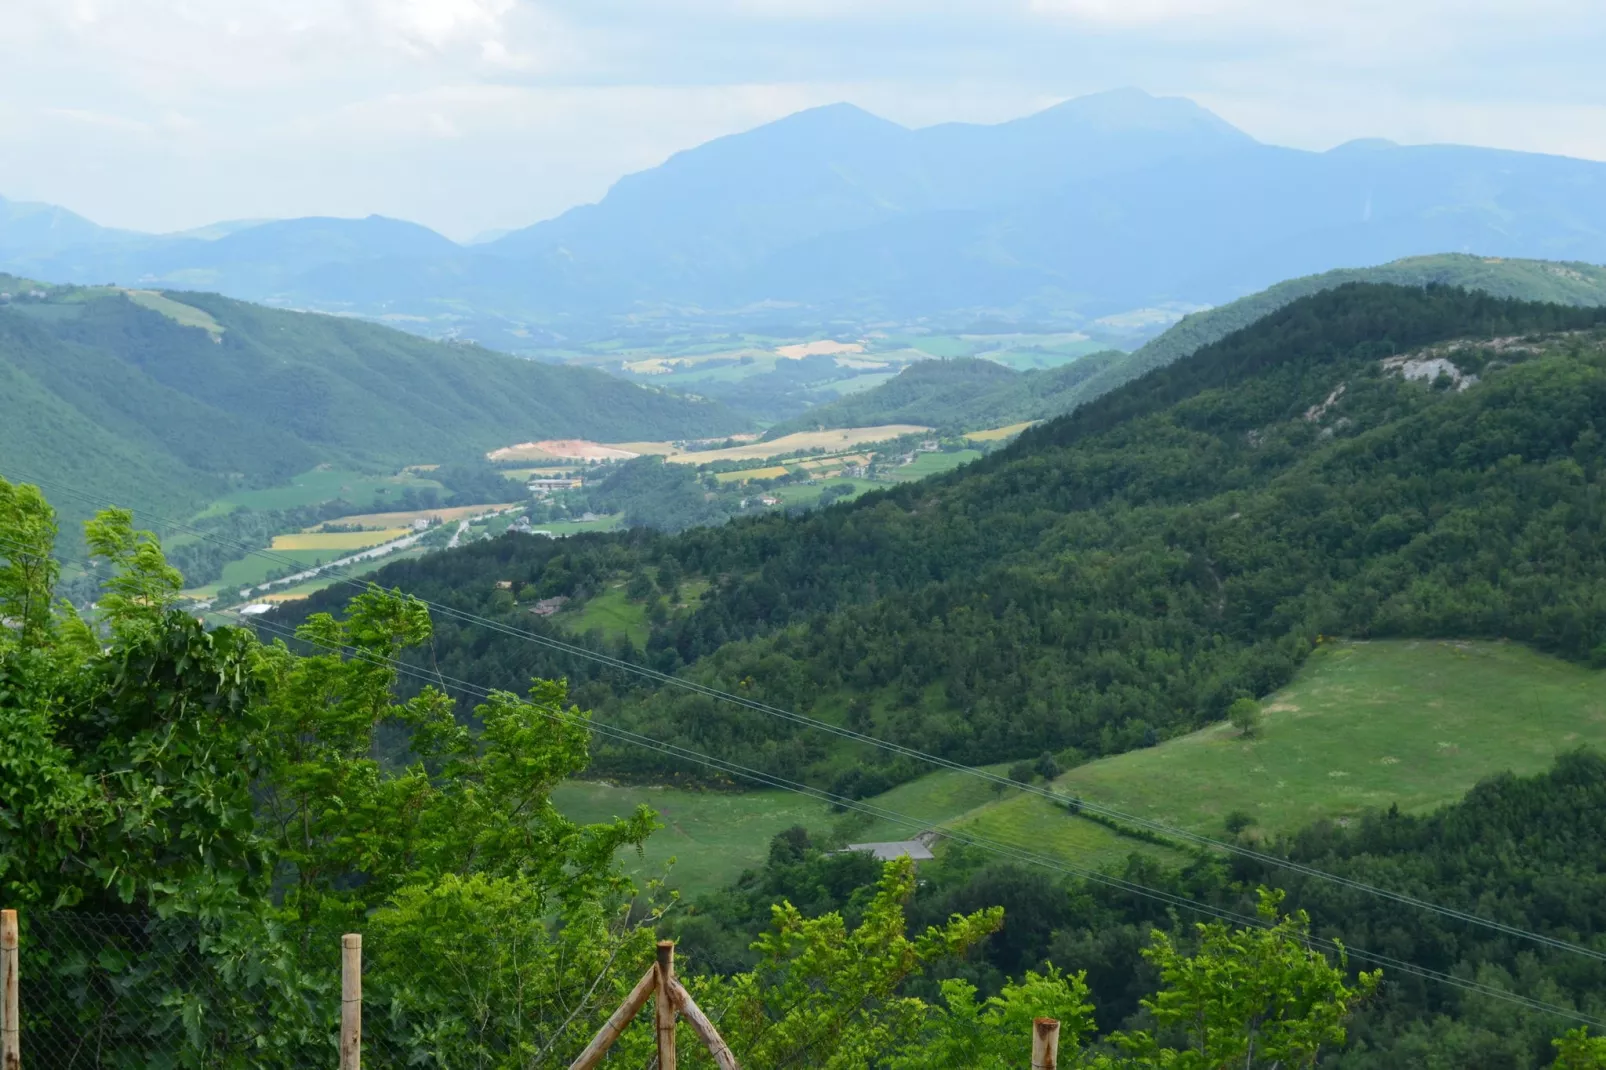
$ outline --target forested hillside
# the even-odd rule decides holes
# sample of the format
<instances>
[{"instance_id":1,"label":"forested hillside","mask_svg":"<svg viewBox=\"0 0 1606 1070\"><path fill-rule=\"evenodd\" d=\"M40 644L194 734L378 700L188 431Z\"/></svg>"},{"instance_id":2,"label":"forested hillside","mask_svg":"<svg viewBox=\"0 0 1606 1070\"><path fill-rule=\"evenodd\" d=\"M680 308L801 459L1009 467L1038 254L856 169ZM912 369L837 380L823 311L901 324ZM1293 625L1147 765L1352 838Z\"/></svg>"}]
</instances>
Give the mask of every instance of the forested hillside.
<instances>
[{"instance_id":1,"label":"forested hillside","mask_svg":"<svg viewBox=\"0 0 1606 1070\"><path fill-rule=\"evenodd\" d=\"M955 473L800 517L765 517L661 539L643 533L553 542L513 537L390 569L380 579L444 602L498 614L523 629L548 628L513 603L528 595L585 597L640 572L667 589L697 579L635 658L699 681L975 764L1070 748L1091 755L1138 747L1218 718L1238 696L1263 694L1287 680L1319 634L1512 637L1576 660L1606 661L1606 522L1600 483L1606 464L1606 310L1528 304L1455 289L1351 285L1297 301L1253 326L1024 435L1011 447ZM568 674L602 717L667 739L861 795L921 771L809 729L681 692L640 693L569 658L472 627L441 627L437 662L448 675L506 686L533 674ZM601 747L596 767L643 778L685 772L657 755Z\"/></svg>"},{"instance_id":2,"label":"forested hillside","mask_svg":"<svg viewBox=\"0 0 1606 1070\"><path fill-rule=\"evenodd\" d=\"M817 407L770 430L768 437L819 428L873 426L891 423L914 423L945 429L972 430L1059 415L1087 399L1087 385L1109 369L1130 358L1115 351L1086 355L1058 368L1017 372L982 358L936 359L913 364L889 382Z\"/></svg>"},{"instance_id":3,"label":"forested hillside","mask_svg":"<svg viewBox=\"0 0 1606 1070\"><path fill-rule=\"evenodd\" d=\"M0 468L63 481L102 498L182 514L234 487L267 485L326 462L393 471L401 465L461 460L512 441L569 436L628 439L695 436L741 429L743 420L722 407L623 383L600 372L539 364L470 346L445 345L355 320L274 310L206 294L159 294L99 288L41 288L22 279L0 278L0 396Z\"/></svg>"},{"instance_id":4,"label":"forested hillside","mask_svg":"<svg viewBox=\"0 0 1606 1070\"><path fill-rule=\"evenodd\" d=\"M1410 257L1372 267L1343 269L1287 280L1260 292L1208 310L1192 314L1134 352L1124 361L1107 369L1086 386L1087 397L1098 396L1153 369L1164 366L1253 323L1295 300L1355 281L1410 286L1446 285L1479 291L1499 297L1585 307L1606 306L1606 269L1596 264L1477 256L1465 254Z\"/></svg>"},{"instance_id":5,"label":"forested hillside","mask_svg":"<svg viewBox=\"0 0 1606 1070\"><path fill-rule=\"evenodd\" d=\"M1250 325L1295 300L1357 281L1413 286L1456 286L1501 297L1587 307L1606 305L1606 269L1596 265L1447 254L1403 259L1374 267L1338 270L1286 281L1254 295L1190 315L1130 354L1098 353L1053 370L1016 373L978 361L929 362L913 366L888 383L815 408L772 431L861 426L892 422L911 422L973 429L1057 416Z\"/></svg>"}]
</instances>

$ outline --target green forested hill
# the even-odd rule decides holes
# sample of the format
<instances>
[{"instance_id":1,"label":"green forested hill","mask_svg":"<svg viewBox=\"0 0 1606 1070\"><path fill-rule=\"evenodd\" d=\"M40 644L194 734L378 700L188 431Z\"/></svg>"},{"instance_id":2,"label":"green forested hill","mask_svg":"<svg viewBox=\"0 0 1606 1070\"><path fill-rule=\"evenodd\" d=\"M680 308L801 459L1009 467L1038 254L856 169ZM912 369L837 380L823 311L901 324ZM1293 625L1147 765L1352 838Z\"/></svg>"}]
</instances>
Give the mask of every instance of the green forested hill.
<instances>
[{"instance_id":1,"label":"green forested hill","mask_svg":"<svg viewBox=\"0 0 1606 1070\"><path fill-rule=\"evenodd\" d=\"M512 441L569 436L621 439L697 436L739 429L744 421L720 406L644 389L590 370L541 364L473 347L439 344L356 320L268 309L207 294L135 294L107 288L38 288L21 280L0 278L0 345L0 467L68 482L84 491L131 504L176 509L207 501L232 486L269 484L324 462L384 468L464 458Z\"/></svg>"},{"instance_id":2,"label":"green forested hill","mask_svg":"<svg viewBox=\"0 0 1606 1070\"><path fill-rule=\"evenodd\" d=\"M1086 384L1127 357L1117 351L1082 356L1070 364L1051 369L1017 372L982 358L936 359L915 363L891 380L869 390L819 406L770 430L770 437L819 428L873 426L889 423L916 423L946 429L971 430L1052 416L1071 410L1084 399Z\"/></svg>"},{"instance_id":3,"label":"green forested hill","mask_svg":"<svg viewBox=\"0 0 1606 1070\"><path fill-rule=\"evenodd\" d=\"M1585 263L1484 257L1465 254L1442 254L1407 258L1373 267L1337 270L1288 280L1233 302L1187 316L1177 324L1089 382L1083 396L1091 398L1174 361L1247 326L1295 300L1355 281L1412 286L1442 285L1463 287L1501 297L1585 307L1606 305L1606 267Z\"/></svg>"},{"instance_id":4,"label":"green forested hill","mask_svg":"<svg viewBox=\"0 0 1606 1070\"><path fill-rule=\"evenodd\" d=\"M1606 305L1606 266L1450 254L1409 258L1370 268L1343 269L1286 281L1254 295L1189 316L1131 354L1100 353L1051 370L1014 373L981 359L922 362L878 387L819 406L771 431L775 435L800 430L910 422L969 430L1061 415L1157 368L1163 367L1299 299L1357 281L1412 286L1456 286L1502 297L1584 307Z\"/></svg>"},{"instance_id":5,"label":"green forested hill","mask_svg":"<svg viewBox=\"0 0 1606 1070\"><path fill-rule=\"evenodd\" d=\"M559 543L515 537L391 569L384 581L533 624L494 583L581 598L641 571L672 588L691 577L713 585L655 629L641 657L659 668L976 764L1074 748L1087 755L1127 750L1216 720L1237 696L1264 694L1286 681L1319 634L1512 637L1576 660L1606 661L1606 311L1517 302L1457 289L1351 285L1303 299L1181 361L1026 434L1013 446L954 473L799 517L770 516L661 539L644 533ZM637 694L615 679L584 685L602 714L662 738L862 794L921 771L787 723L687 694ZM509 687L532 673L595 674L517 640L443 627L436 641L441 667L451 675ZM669 768L649 753L603 750L597 763L618 772L661 777Z\"/></svg>"}]
</instances>

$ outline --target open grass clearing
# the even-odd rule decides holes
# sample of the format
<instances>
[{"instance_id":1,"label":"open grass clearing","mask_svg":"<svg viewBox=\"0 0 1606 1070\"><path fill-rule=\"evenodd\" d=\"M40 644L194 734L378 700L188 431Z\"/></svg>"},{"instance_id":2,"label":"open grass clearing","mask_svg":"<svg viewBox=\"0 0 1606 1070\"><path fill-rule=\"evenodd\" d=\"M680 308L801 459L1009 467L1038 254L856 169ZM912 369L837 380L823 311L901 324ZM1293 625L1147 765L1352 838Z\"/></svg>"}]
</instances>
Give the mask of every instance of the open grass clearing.
<instances>
[{"instance_id":1,"label":"open grass clearing","mask_svg":"<svg viewBox=\"0 0 1606 1070\"><path fill-rule=\"evenodd\" d=\"M306 532L275 536L271 548L275 551L302 550L331 551L335 552L361 550L400 538L412 533L409 527L349 532Z\"/></svg>"},{"instance_id":2,"label":"open grass clearing","mask_svg":"<svg viewBox=\"0 0 1606 1070\"><path fill-rule=\"evenodd\" d=\"M839 477L826 479L812 480L806 483L793 484L773 489L767 493L779 498L785 505L812 505L818 501L828 487L845 486L851 488L851 494L839 500L848 500L871 490L887 485L864 479Z\"/></svg>"},{"instance_id":3,"label":"open grass clearing","mask_svg":"<svg viewBox=\"0 0 1606 1070\"><path fill-rule=\"evenodd\" d=\"M254 586L265 581L270 573L288 570L292 564L297 568L307 568L336 559L342 555L341 551L317 550L291 550L276 552L273 559L253 554L231 562L224 566L221 581L215 586L218 591L229 593L243 587Z\"/></svg>"},{"instance_id":4,"label":"open grass clearing","mask_svg":"<svg viewBox=\"0 0 1606 1070\"><path fill-rule=\"evenodd\" d=\"M1532 774L1547 768L1558 754L1580 747L1606 748L1606 673L1588 670L1511 643L1423 641L1325 642L1289 686L1266 699L1262 727L1248 740L1224 722L1152 747L1082 765L1058 779L1055 790L1188 830L1220 836L1228 814L1239 809L1252 817L1260 834L1286 833L1321 818L1347 819L1396 804L1405 812L1424 813L1459 799L1480 780L1505 772ZM1012 811L1038 804L1025 799L998 802L990 819L1014 825L1025 819Z\"/></svg>"},{"instance_id":5,"label":"open grass clearing","mask_svg":"<svg viewBox=\"0 0 1606 1070\"><path fill-rule=\"evenodd\" d=\"M572 781L558 786L553 799L559 810L572 820L594 823L630 816L640 804L656 811L663 826L649 838L642 856L630 851L620 852L627 871L640 880L662 875L671 858L676 860L670 871L670 884L688 898L729 885L746 869L759 868L767 857L769 841L781 830L800 824L819 834L829 831L834 819L825 806L806 797L779 791L726 792Z\"/></svg>"},{"instance_id":6,"label":"open grass clearing","mask_svg":"<svg viewBox=\"0 0 1606 1070\"><path fill-rule=\"evenodd\" d=\"M145 290L126 290L126 294L133 303L164 316L183 326L205 330L215 342L220 340L225 330L211 315L200 309L174 300L157 291Z\"/></svg>"},{"instance_id":7,"label":"open grass clearing","mask_svg":"<svg viewBox=\"0 0 1606 1070\"><path fill-rule=\"evenodd\" d=\"M949 471L969 462L981 458L982 452L975 450L966 449L950 452L934 452L917 454L912 462L890 470L887 474L890 479L900 482L912 481Z\"/></svg>"},{"instance_id":8,"label":"open grass clearing","mask_svg":"<svg viewBox=\"0 0 1606 1070\"><path fill-rule=\"evenodd\" d=\"M573 633L584 634L596 628L610 638L624 636L640 649L645 647L650 631L645 604L630 601L626 596L622 580L609 585L607 589L587 599L573 609L566 608L553 616L552 620Z\"/></svg>"},{"instance_id":9,"label":"open grass clearing","mask_svg":"<svg viewBox=\"0 0 1606 1070\"><path fill-rule=\"evenodd\" d=\"M534 530L538 532L546 532L558 537L591 532L601 532L617 530L622 526L623 514L610 514L588 521L579 520L565 521L550 521L537 524Z\"/></svg>"},{"instance_id":10,"label":"open grass clearing","mask_svg":"<svg viewBox=\"0 0 1606 1070\"><path fill-rule=\"evenodd\" d=\"M1016 436L1032 425L1036 421L1026 421L997 428L968 433L963 437L967 440L981 442L1001 441Z\"/></svg>"},{"instance_id":11,"label":"open grass clearing","mask_svg":"<svg viewBox=\"0 0 1606 1070\"><path fill-rule=\"evenodd\" d=\"M379 476L325 466L320 467L293 478L289 483L275 487L235 492L220 499L203 512L203 516L221 515L239 508L262 510L290 509L340 500L363 506L383 506L387 500L399 499L406 489L443 491L444 487L436 481L412 475Z\"/></svg>"},{"instance_id":12,"label":"open grass clearing","mask_svg":"<svg viewBox=\"0 0 1606 1070\"><path fill-rule=\"evenodd\" d=\"M1396 804L1408 812L1426 812L1459 799L1480 780L1505 772L1529 774L1545 769L1559 753L1582 746L1606 748L1606 676L1509 643L1421 641L1326 642L1287 687L1269 698L1259 737L1245 742L1228 726L1218 725L1148 748L1085 764L1058 778L1054 790L1203 834L1223 836L1225 815L1239 809L1253 816L1260 835L1291 831L1319 818L1343 819ZM964 773L939 770L868 801L912 819L910 824L881 819L854 828L852 840L899 840L939 823L1081 867L1114 866L1135 851L1176 863L1185 854L1129 837L1014 788L997 795L990 783ZM685 874L709 881L761 862L774 831L806 820L746 821L729 829L701 829L699 802L684 801L675 848ZM771 806L806 817L812 804L798 796L752 791L723 804L750 812ZM615 808L652 790L665 803L706 793L620 788ZM706 857L704 850L729 853L746 862ZM606 792L598 786L591 800L601 809Z\"/></svg>"}]
</instances>

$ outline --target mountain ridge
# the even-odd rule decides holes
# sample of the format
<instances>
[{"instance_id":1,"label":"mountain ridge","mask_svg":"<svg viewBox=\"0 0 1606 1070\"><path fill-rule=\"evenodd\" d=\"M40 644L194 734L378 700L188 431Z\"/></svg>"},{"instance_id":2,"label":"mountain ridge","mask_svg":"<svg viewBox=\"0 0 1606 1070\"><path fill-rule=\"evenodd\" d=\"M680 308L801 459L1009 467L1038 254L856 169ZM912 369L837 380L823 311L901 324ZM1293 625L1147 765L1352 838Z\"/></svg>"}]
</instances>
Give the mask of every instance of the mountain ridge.
<instances>
[{"instance_id":1,"label":"mountain ridge","mask_svg":"<svg viewBox=\"0 0 1606 1070\"><path fill-rule=\"evenodd\" d=\"M462 246L421 228L409 242L389 241L373 220L278 221L209 240L151 237L18 249L0 225L0 267L59 281L218 289L243 298L374 317L390 316L417 333L478 339L499 348L518 348L533 335L625 327L636 332L724 329L755 322L813 329L827 322L1004 320L1076 328L1113 313L1225 303L1290 277L1445 252L1606 262L1606 164L1566 157L1449 145L1397 146L1372 140L1315 153L1263 144L1191 101L1126 90L1075 99L1002 124L945 123L911 130L847 104L817 108L677 152L661 165L620 178L601 200L481 244ZM311 234L307 245L272 248L274 234ZM257 242L259 252L227 259Z\"/></svg>"}]
</instances>

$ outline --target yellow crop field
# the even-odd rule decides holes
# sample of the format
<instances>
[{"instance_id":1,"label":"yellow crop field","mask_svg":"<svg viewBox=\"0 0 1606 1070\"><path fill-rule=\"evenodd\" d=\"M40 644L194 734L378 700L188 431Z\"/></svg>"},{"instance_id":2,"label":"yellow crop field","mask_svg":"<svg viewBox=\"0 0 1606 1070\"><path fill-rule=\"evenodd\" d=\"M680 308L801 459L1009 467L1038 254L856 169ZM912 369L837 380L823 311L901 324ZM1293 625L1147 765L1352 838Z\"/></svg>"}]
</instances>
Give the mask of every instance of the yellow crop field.
<instances>
[{"instance_id":1,"label":"yellow crop field","mask_svg":"<svg viewBox=\"0 0 1606 1070\"><path fill-rule=\"evenodd\" d=\"M353 537L365 537L382 534L385 530L407 528L417 519L431 519L444 523L480 516L515 507L515 503L504 503L442 508L423 510L363 514L342 517L324 523L343 526L359 526L365 529L378 529L357 533L348 533ZM314 533L322 535L345 534L326 532L323 523L304 529L304 533Z\"/></svg>"},{"instance_id":2,"label":"yellow crop field","mask_svg":"<svg viewBox=\"0 0 1606 1070\"><path fill-rule=\"evenodd\" d=\"M394 540L410 533L410 528L401 527L374 531L301 533L275 536L272 545L273 550L334 551L360 550Z\"/></svg>"},{"instance_id":3,"label":"yellow crop field","mask_svg":"<svg viewBox=\"0 0 1606 1070\"><path fill-rule=\"evenodd\" d=\"M788 470L785 466L773 466L764 468L718 473L715 478L721 484L744 482L754 479L764 479L777 478L787 474Z\"/></svg>"},{"instance_id":4,"label":"yellow crop field","mask_svg":"<svg viewBox=\"0 0 1606 1070\"><path fill-rule=\"evenodd\" d=\"M1033 425L1034 421L1027 421L998 428L969 433L964 436L967 440L976 441L996 441L1006 439L1018 434Z\"/></svg>"},{"instance_id":5,"label":"yellow crop field","mask_svg":"<svg viewBox=\"0 0 1606 1070\"><path fill-rule=\"evenodd\" d=\"M727 460L759 460L816 449L831 450L851 450L865 445L932 430L924 425L893 424L876 426L793 433L768 442L756 442L726 449L673 454L668 457L671 462L701 464Z\"/></svg>"}]
</instances>

